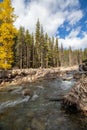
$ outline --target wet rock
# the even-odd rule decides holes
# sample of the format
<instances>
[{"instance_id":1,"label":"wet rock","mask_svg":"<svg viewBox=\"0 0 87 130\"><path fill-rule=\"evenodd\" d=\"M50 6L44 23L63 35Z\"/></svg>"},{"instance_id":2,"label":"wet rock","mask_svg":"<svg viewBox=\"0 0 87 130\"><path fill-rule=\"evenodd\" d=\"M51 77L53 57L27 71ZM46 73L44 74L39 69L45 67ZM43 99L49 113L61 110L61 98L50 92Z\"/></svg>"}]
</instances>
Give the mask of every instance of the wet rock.
<instances>
[{"instance_id":1,"label":"wet rock","mask_svg":"<svg viewBox=\"0 0 87 130\"><path fill-rule=\"evenodd\" d=\"M15 89L11 88L10 88L6 91L11 92Z\"/></svg>"},{"instance_id":2,"label":"wet rock","mask_svg":"<svg viewBox=\"0 0 87 130\"><path fill-rule=\"evenodd\" d=\"M80 79L82 77L82 73L76 72L75 74L74 72L73 78L76 79Z\"/></svg>"},{"instance_id":3,"label":"wet rock","mask_svg":"<svg viewBox=\"0 0 87 130\"><path fill-rule=\"evenodd\" d=\"M33 94L31 90L29 89L24 89L22 92L23 95L26 96L30 96L30 98Z\"/></svg>"},{"instance_id":4,"label":"wet rock","mask_svg":"<svg viewBox=\"0 0 87 130\"><path fill-rule=\"evenodd\" d=\"M35 94L33 95L31 100L34 101L39 97L37 94Z\"/></svg>"}]
</instances>

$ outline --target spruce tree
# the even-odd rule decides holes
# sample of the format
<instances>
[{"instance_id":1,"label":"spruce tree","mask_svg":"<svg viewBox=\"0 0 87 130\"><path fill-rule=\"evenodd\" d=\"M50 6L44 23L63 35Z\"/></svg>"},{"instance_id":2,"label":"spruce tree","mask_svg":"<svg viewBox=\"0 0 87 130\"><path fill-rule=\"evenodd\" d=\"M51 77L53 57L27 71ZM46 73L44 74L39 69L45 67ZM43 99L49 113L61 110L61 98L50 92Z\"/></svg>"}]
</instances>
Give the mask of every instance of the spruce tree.
<instances>
[{"instance_id":1,"label":"spruce tree","mask_svg":"<svg viewBox=\"0 0 87 130\"><path fill-rule=\"evenodd\" d=\"M24 63L24 51L26 50L24 50L25 36L25 29L22 27L21 26L18 32L17 40L16 51L16 58L17 66L22 69L24 64L23 61Z\"/></svg>"},{"instance_id":2,"label":"spruce tree","mask_svg":"<svg viewBox=\"0 0 87 130\"><path fill-rule=\"evenodd\" d=\"M64 66L64 51L63 44L61 44L60 53L60 62L61 66Z\"/></svg>"},{"instance_id":3,"label":"spruce tree","mask_svg":"<svg viewBox=\"0 0 87 130\"><path fill-rule=\"evenodd\" d=\"M72 50L70 45L69 50L69 66L72 66Z\"/></svg>"},{"instance_id":4,"label":"spruce tree","mask_svg":"<svg viewBox=\"0 0 87 130\"><path fill-rule=\"evenodd\" d=\"M54 48L54 57L55 63L55 67L58 67L59 65L59 51L58 42L58 38L56 38L56 40Z\"/></svg>"},{"instance_id":5,"label":"spruce tree","mask_svg":"<svg viewBox=\"0 0 87 130\"><path fill-rule=\"evenodd\" d=\"M31 59L31 35L30 35L28 30L26 30L25 37L26 50L26 67L29 68L30 68L31 64L30 66L31 61L30 57Z\"/></svg>"},{"instance_id":6,"label":"spruce tree","mask_svg":"<svg viewBox=\"0 0 87 130\"><path fill-rule=\"evenodd\" d=\"M44 53L45 49L44 51L45 47L45 45L44 47L45 43L44 39L45 41L44 36L43 27L41 26L40 41L40 53L41 57L40 55L41 59L41 68L45 67L44 66L44 61L45 63L44 59L45 57Z\"/></svg>"},{"instance_id":7,"label":"spruce tree","mask_svg":"<svg viewBox=\"0 0 87 130\"><path fill-rule=\"evenodd\" d=\"M34 36L32 32L31 39L31 67L34 68L35 68L35 44L34 46L35 41L34 40Z\"/></svg>"},{"instance_id":8,"label":"spruce tree","mask_svg":"<svg viewBox=\"0 0 87 130\"><path fill-rule=\"evenodd\" d=\"M44 43L44 62L45 68L48 68L49 56L49 47L48 34L46 32L44 39L45 40Z\"/></svg>"},{"instance_id":9,"label":"spruce tree","mask_svg":"<svg viewBox=\"0 0 87 130\"><path fill-rule=\"evenodd\" d=\"M36 24L36 28L35 37L35 64L36 68L39 67L40 67L40 25L39 18Z\"/></svg>"}]
</instances>

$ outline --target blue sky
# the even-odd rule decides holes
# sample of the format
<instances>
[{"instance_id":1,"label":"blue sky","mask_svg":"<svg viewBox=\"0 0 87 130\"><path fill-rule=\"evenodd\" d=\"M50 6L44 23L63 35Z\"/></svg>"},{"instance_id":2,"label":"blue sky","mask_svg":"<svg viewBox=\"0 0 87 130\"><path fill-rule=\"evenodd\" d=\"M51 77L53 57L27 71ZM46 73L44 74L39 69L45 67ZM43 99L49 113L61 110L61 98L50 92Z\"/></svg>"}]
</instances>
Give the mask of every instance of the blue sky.
<instances>
[{"instance_id":1,"label":"blue sky","mask_svg":"<svg viewBox=\"0 0 87 130\"><path fill-rule=\"evenodd\" d=\"M83 13L83 17L72 26L68 24L70 23L66 21L63 23L63 28L61 25L58 29L58 32L60 33L58 33L61 38L64 38L69 35L70 31L79 27L81 27L81 29L78 35L76 36L82 38L83 36L83 32L86 32L87 28L87 0L79 0L79 5L80 3L79 8L82 12ZM69 28L70 26L70 30L67 30L67 26Z\"/></svg>"},{"instance_id":2,"label":"blue sky","mask_svg":"<svg viewBox=\"0 0 87 130\"><path fill-rule=\"evenodd\" d=\"M65 48L69 47L70 46L74 49L79 48L83 48L83 49L87 47L87 9L87 0L12 0L12 4L15 9L15 13L18 17L15 23L15 25L18 29L20 26L24 26L26 28L24 29L29 29L30 32L34 32L37 19L39 18L40 21L44 28L44 32L49 32L47 33L51 36L54 36L59 38L59 45L62 43Z\"/></svg>"}]
</instances>

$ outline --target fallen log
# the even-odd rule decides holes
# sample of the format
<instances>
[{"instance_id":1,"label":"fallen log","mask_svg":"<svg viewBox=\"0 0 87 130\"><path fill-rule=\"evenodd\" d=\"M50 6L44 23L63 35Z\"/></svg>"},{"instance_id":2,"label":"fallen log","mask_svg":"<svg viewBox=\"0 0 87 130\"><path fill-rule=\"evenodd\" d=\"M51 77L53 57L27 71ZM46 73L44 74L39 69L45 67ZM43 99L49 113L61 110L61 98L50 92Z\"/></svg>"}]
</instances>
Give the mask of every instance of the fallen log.
<instances>
[{"instance_id":1,"label":"fallen log","mask_svg":"<svg viewBox=\"0 0 87 130\"><path fill-rule=\"evenodd\" d=\"M81 112L86 116L87 116L87 76L85 75L83 76L82 77L71 90L64 98L63 100L63 104L65 107L65 108L69 109L68 108L72 110L72 111L76 111Z\"/></svg>"}]
</instances>

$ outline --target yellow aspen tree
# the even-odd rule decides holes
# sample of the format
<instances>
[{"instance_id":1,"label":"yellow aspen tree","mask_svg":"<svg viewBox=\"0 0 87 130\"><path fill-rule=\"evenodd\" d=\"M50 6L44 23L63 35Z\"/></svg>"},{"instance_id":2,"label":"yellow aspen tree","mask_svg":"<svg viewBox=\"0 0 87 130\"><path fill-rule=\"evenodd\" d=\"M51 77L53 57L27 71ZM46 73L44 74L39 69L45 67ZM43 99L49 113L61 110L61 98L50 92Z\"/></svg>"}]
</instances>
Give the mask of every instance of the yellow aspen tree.
<instances>
[{"instance_id":1,"label":"yellow aspen tree","mask_svg":"<svg viewBox=\"0 0 87 130\"><path fill-rule=\"evenodd\" d=\"M4 70L9 69L10 69L12 65L13 59L13 51L14 39L16 35L17 31L13 24L16 18L16 16L14 14L14 9L11 4L11 0L2 0L4 1L0 2L0 69L6 69Z\"/></svg>"}]
</instances>

